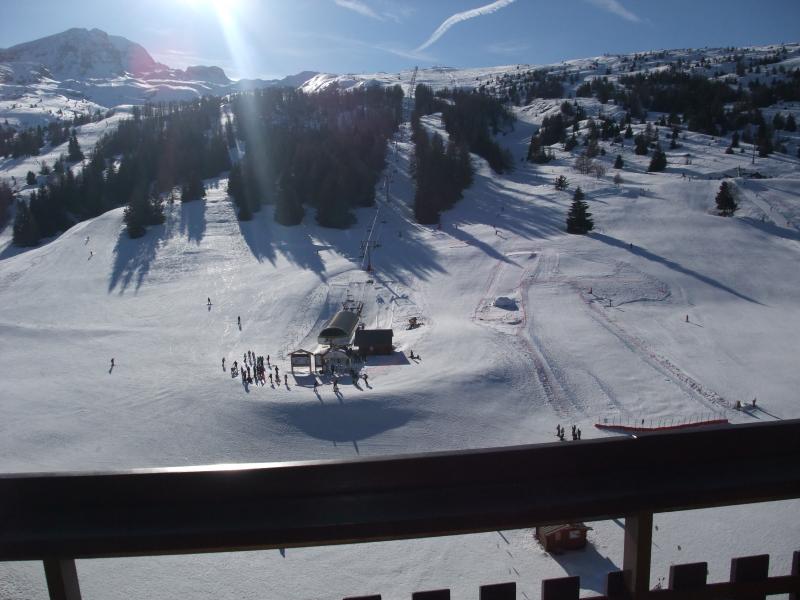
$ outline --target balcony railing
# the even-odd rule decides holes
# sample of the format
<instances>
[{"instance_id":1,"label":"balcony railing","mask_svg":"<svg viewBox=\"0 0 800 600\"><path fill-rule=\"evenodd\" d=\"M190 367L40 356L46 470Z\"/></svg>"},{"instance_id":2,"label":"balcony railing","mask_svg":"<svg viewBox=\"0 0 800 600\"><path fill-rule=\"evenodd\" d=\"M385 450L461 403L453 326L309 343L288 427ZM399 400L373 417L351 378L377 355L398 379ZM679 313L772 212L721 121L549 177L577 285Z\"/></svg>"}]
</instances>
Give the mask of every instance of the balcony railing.
<instances>
[{"instance_id":1,"label":"balcony railing","mask_svg":"<svg viewBox=\"0 0 800 600\"><path fill-rule=\"evenodd\" d=\"M768 557L748 557L733 561L731 582L707 584L705 563L672 567L669 590L649 590L653 513L800 498L800 419L751 425L721 426L702 430L476 450L347 460L147 469L98 473L14 474L0 475L0 561L43 560L51 599L80 599L74 559L268 549L393 540L514 529L567 522L625 518L623 571L609 574L606 597L651 600L726 598L759 599L774 593L800 593L799 555L795 552L793 572L782 577L767 577ZM543 600L576 600L580 583L575 577L542 581ZM517 596L513 582L481 588L481 599L509 599ZM418 596L430 600L445 597L445 589Z\"/></svg>"}]
</instances>

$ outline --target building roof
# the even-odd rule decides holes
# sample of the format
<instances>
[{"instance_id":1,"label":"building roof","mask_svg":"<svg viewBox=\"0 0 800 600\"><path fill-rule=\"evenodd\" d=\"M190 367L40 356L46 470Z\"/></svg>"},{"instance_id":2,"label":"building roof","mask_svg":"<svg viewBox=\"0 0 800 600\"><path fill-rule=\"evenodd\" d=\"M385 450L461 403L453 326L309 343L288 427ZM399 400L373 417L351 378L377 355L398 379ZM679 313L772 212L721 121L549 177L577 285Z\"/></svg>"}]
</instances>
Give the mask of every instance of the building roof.
<instances>
[{"instance_id":1,"label":"building roof","mask_svg":"<svg viewBox=\"0 0 800 600\"><path fill-rule=\"evenodd\" d=\"M543 526L537 527L538 532L547 536L553 533L564 530L571 530L578 529L583 531L587 531L593 528L587 526L583 523L573 523L571 524L564 524Z\"/></svg>"},{"instance_id":2,"label":"building roof","mask_svg":"<svg viewBox=\"0 0 800 600\"><path fill-rule=\"evenodd\" d=\"M356 331L354 343L356 346L361 347L385 345L392 345L393 329L375 329L371 330L361 329Z\"/></svg>"},{"instance_id":3,"label":"building roof","mask_svg":"<svg viewBox=\"0 0 800 600\"><path fill-rule=\"evenodd\" d=\"M352 337L358 323L359 317L357 313L347 310L343 310L336 313L319 334L318 339L320 343L326 343L326 340L345 338L349 341Z\"/></svg>"}]
</instances>

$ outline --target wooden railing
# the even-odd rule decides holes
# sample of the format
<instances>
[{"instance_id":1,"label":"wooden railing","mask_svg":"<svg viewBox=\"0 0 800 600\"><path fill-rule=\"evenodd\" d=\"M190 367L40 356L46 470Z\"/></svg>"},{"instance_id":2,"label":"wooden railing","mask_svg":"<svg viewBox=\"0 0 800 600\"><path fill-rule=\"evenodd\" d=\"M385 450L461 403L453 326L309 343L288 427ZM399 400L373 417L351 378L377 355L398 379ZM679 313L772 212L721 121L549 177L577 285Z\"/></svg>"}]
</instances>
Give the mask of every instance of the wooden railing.
<instances>
[{"instance_id":1,"label":"wooden railing","mask_svg":"<svg viewBox=\"0 0 800 600\"><path fill-rule=\"evenodd\" d=\"M522 528L565 522L625 518L623 571L609 575L608 598L626 597L634 600L727 598L755 600L771 593L800 593L796 554L793 574L767 579L763 556L734 560L731 582L706 585L704 567L691 564L672 568L669 590L649 590L653 513L795 498L800 497L800 419L752 425L723 426L702 430L501 448L349 460L148 469L106 473L7 474L0 476L0 561L43 560L51 599L80 599L74 559L282 548L404 539ZM542 582L543 600L575 600L579 585L577 577ZM513 583L482 588L481 599L505 599L517 596Z\"/></svg>"}]
</instances>

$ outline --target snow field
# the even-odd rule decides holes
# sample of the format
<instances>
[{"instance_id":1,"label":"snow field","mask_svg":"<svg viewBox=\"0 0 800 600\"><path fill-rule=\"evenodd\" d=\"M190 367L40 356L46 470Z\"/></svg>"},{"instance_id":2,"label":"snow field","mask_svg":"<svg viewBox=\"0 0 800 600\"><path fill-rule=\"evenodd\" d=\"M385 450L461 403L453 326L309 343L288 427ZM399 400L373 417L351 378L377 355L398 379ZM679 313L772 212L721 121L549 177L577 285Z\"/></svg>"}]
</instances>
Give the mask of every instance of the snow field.
<instances>
[{"instance_id":1,"label":"snow field","mask_svg":"<svg viewBox=\"0 0 800 600\"><path fill-rule=\"evenodd\" d=\"M515 152L516 171L498 178L477 156L475 182L455 209L444 214L442 231L412 223L408 131L402 131L386 172L392 179L387 201L380 190L378 208L358 210L358 225L346 231L319 228L310 214L303 225L288 229L274 223L268 206L251 223L237 223L222 179L211 182L206 201L167 206L167 223L132 241L123 232L121 208L79 225L41 247L23 252L9 247L9 227L0 236L0 353L9 367L0 382L0 455L4 471L78 470L362 456L554 441L555 424L580 426L584 437L604 435L591 425L607 416L688 417L711 410L737 422L797 417L796 339L800 328L796 159L760 161L769 180L736 180L742 215L727 220L710 214L719 181L704 178L734 169L745 160L690 134L692 165L671 164L665 174L645 174L647 158L627 154L622 184L577 175L563 156L543 168L518 161L541 114L520 111L518 127L502 139ZM182 598L339 597L370 592L398 600L417 590L449 586L456 597L474 597L480 584L514 580L527 598L538 598L541 578L580 573L584 592L601 591L605 573L621 566L621 525L613 521L594 523L587 552L553 557L542 552L528 530L380 544L201 556L78 561L86 598ZM800 531L796 521L797 501L656 516L652 584L674 563L709 560L711 581L723 579L730 556L770 552L775 573L785 572ZM367 361L371 388L342 385L341 401L324 385L318 400L304 374L289 378L289 389L243 385L220 368L251 349L287 368L286 352L314 341L320 324L349 296L365 302L365 324L395 327L396 356ZM8 598L46 597L40 564L0 564L0 591ZM576 185L584 189L599 229L589 237L564 235L564 217ZM372 274L360 270L359 246L378 209L381 231ZM731 410L732 403L757 397L760 409L748 413ZM516 299L516 312L491 306L500 295ZM552 181L561 173L571 180L570 192L555 192ZM420 316L424 325L414 330L401 329L409 316ZM440 120L432 116L426 124L442 132ZM423 359L407 360L411 349Z\"/></svg>"}]
</instances>

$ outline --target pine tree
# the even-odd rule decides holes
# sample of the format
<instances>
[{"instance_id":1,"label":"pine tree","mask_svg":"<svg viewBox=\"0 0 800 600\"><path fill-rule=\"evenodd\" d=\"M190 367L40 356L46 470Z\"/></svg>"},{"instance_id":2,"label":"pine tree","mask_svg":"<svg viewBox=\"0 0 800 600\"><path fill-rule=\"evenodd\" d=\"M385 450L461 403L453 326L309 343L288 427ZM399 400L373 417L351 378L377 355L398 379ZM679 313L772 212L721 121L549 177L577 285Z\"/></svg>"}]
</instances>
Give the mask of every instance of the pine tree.
<instances>
[{"instance_id":1,"label":"pine tree","mask_svg":"<svg viewBox=\"0 0 800 600\"><path fill-rule=\"evenodd\" d=\"M618 154L616 158L614 163L613 168L618 169L623 169L624 167L624 161L621 154Z\"/></svg>"},{"instance_id":2,"label":"pine tree","mask_svg":"<svg viewBox=\"0 0 800 600\"><path fill-rule=\"evenodd\" d=\"M555 189L561 191L568 189L569 183L567 179L564 175L559 175L555 180Z\"/></svg>"},{"instance_id":3,"label":"pine tree","mask_svg":"<svg viewBox=\"0 0 800 600\"><path fill-rule=\"evenodd\" d=\"M36 181L36 176L34 172L29 170L26 175L26 181L27 185L35 185Z\"/></svg>"},{"instance_id":4,"label":"pine tree","mask_svg":"<svg viewBox=\"0 0 800 600\"><path fill-rule=\"evenodd\" d=\"M667 165L667 161L666 154L662 151L660 147L657 147L652 157L648 170L650 172L659 172L664 170Z\"/></svg>"},{"instance_id":5,"label":"pine tree","mask_svg":"<svg viewBox=\"0 0 800 600\"><path fill-rule=\"evenodd\" d=\"M126 225L129 236L134 239L143 236L146 231L146 226L161 224L165 220L160 199L148 197L143 183L139 183L133 191L129 202L124 212L124 221Z\"/></svg>"},{"instance_id":6,"label":"pine tree","mask_svg":"<svg viewBox=\"0 0 800 600\"><path fill-rule=\"evenodd\" d=\"M23 247L33 246L37 245L41 237L40 231L38 225L27 204L21 201L17 203L17 209L13 227L13 243L18 246Z\"/></svg>"},{"instance_id":7,"label":"pine tree","mask_svg":"<svg viewBox=\"0 0 800 600\"><path fill-rule=\"evenodd\" d=\"M585 234L592 230L594 226L591 213L588 212L588 205L584 199L586 197L579 186L575 191L572 204L567 216L566 223L566 229L568 233L577 234Z\"/></svg>"},{"instance_id":8,"label":"pine tree","mask_svg":"<svg viewBox=\"0 0 800 600\"><path fill-rule=\"evenodd\" d=\"M296 225L302 222L304 215L304 209L297 196L295 182L293 177L283 177L279 185L274 216L274 220L280 224L289 226Z\"/></svg>"},{"instance_id":9,"label":"pine tree","mask_svg":"<svg viewBox=\"0 0 800 600\"><path fill-rule=\"evenodd\" d=\"M80 148L75 131L74 129L70 138L69 137L68 150L68 161L73 162L77 162L83 160L84 155Z\"/></svg>"},{"instance_id":10,"label":"pine tree","mask_svg":"<svg viewBox=\"0 0 800 600\"><path fill-rule=\"evenodd\" d=\"M723 181L716 196L716 206L720 216L732 216L739 206L736 203L729 185L728 182Z\"/></svg>"},{"instance_id":11,"label":"pine tree","mask_svg":"<svg viewBox=\"0 0 800 600\"><path fill-rule=\"evenodd\" d=\"M7 182L0 180L0 227L4 226L8 217L8 213L13 201L13 192L10 186Z\"/></svg>"},{"instance_id":12,"label":"pine tree","mask_svg":"<svg viewBox=\"0 0 800 600\"><path fill-rule=\"evenodd\" d=\"M201 199L207 195L201 178L195 173L193 173L187 182L182 185L181 190L181 202L188 202Z\"/></svg>"},{"instance_id":13,"label":"pine tree","mask_svg":"<svg viewBox=\"0 0 800 600\"><path fill-rule=\"evenodd\" d=\"M797 127L795 118L793 114L789 114L789 115L786 120L786 131L793 132L797 131Z\"/></svg>"}]
</instances>

